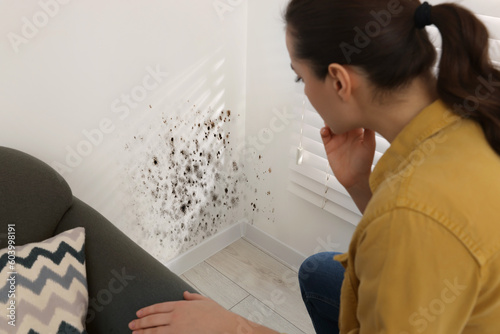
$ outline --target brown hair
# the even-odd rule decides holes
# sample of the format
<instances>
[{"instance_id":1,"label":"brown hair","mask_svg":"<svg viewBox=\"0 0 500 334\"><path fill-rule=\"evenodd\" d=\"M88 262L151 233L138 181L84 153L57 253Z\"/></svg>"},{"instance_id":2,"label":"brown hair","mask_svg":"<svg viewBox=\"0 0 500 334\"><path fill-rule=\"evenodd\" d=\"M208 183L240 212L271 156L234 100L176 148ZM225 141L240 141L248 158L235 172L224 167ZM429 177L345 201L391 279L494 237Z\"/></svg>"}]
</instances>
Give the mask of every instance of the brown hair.
<instances>
[{"instance_id":1,"label":"brown hair","mask_svg":"<svg viewBox=\"0 0 500 334\"><path fill-rule=\"evenodd\" d=\"M291 0L284 14L284 18L289 32L293 37L295 58L309 61L316 76L321 79L325 78L328 72L328 66L333 63L357 66L363 70L377 90L390 91L404 87L418 77L432 75L432 70L437 58L437 53L425 29L418 29L415 20L415 13L420 4L418 0ZM500 155L500 73L488 56L488 32L485 26L472 12L458 5L447 3L433 6L431 12L431 21L439 30L442 37L442 52L437 80L437 91L441 99L458 115L472 119L480 124L491 147Z\"/></svg>"}]
</instances>

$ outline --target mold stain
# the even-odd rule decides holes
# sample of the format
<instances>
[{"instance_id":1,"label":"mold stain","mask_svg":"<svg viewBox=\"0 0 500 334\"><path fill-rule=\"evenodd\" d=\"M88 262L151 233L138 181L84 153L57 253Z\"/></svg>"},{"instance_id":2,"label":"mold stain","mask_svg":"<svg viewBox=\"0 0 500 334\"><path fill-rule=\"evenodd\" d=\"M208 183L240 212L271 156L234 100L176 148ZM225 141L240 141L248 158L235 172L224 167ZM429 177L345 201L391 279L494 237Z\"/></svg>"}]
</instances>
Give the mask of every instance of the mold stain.
<instances>
[{"instance_id":1,"label":"mold stain","mask_svg":"<svg viewBox=\"0 0 500 334\"><path fill-rule=\"evenodd\" d=\"M267 163L265 155L261 154L255 156L252 166L247 169L249 185L253 185L249 190L249 204L247 201L246 208L247 215L251 220L264 221L271 223L275 222L275 200L269 185L273 170Z\"/></svg>"},{"instance_id":2,"label":"mold stain","mask_svg":"<svg viewBox=\"0 0 500 334\"><path fill-rule=\"evenodd\" d=\"M140 233L133 237L141 246L161 260L168 260L192 247L242 218L245 210L242 203L246 198L248 180L244 172L244 167L240 162L238 150L233 149L237 140L230 132L231 111L225 110L215 112L210 109L205 111L197 110L193 108L189 117L171 116L159 114L154 124L129 137L124 145L126 152L130 158L125 168L132 199L131 207L135 216L135 228L129 233ZM257 210L256 203L252 210Z\"/></svg>"}]
</instances>

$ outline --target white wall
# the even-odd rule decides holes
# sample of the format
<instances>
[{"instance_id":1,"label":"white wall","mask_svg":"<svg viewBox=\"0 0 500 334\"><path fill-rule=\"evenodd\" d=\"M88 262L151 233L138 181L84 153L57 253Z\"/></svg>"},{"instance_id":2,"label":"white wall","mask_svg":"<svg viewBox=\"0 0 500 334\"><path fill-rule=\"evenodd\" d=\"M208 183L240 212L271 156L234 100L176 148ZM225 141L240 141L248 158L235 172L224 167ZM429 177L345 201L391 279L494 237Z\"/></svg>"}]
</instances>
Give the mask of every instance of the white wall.
<instances>
[{"instance_id":1,"label":"white wall","mask_svg":"<svg viewBox=\"0 0 500 334\"><path fill-rule=\"evenodd\" d=\"M38 0L4 0L0 4L0 144L30 153L58 169L68 181L75 195L94 207L160 260L166 261L243 217L246 181L238 150L244 136L245 105L246 23L246 2L237 1L189 0L184 1L160 0L135 1L131 0Z\"/></svg>"}]
</instances>

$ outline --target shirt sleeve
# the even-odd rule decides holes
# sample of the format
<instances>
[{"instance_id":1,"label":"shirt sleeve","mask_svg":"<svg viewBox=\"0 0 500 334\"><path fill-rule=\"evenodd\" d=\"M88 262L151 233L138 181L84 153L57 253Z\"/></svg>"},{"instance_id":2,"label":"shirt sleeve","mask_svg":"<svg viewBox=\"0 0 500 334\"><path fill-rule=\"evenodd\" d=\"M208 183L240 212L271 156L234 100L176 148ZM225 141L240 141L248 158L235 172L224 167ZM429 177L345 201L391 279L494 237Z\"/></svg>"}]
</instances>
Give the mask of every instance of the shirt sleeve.
<instances>
[{"instance_id":1,"label":"shirt sleeve","mask_svg":"<svg viewBox=\"0 0 500 334\"><path fill-rule=\"evenodd\" d=\"M479 266L470 252L446 227L421 213L407 209L396 209L378 218L369 225L358 240L355 257L354 270L359 280L357 316L360 328L348 333L371 334L377 333L394 334L441 333L458 334L462 332L472 312L479 290Z\"/></svg>"}]
</instances>

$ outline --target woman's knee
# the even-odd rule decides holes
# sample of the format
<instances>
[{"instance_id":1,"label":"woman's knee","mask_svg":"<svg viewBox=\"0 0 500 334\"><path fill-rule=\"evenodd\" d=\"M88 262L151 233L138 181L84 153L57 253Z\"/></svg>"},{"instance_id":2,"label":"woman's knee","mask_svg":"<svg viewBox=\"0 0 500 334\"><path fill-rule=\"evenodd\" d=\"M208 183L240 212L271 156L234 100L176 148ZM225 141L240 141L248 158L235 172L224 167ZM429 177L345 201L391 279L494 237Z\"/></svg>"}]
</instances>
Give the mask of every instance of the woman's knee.
<instances>
[{"instance_id":1,"label":"woman's knee","mask_svg":"<svg viewBox=\"0 0 500 334\"><path fill-rule=\"evenodd\" d=\"M308 281L322 280L323 277L331 271L336 269L331 267L336 265L333 262L333 256L340 253L328 252L321 253L315 254L306 259L302 264L298 272L299 280L302 284Z\"/></svg>"}]
</instances>

